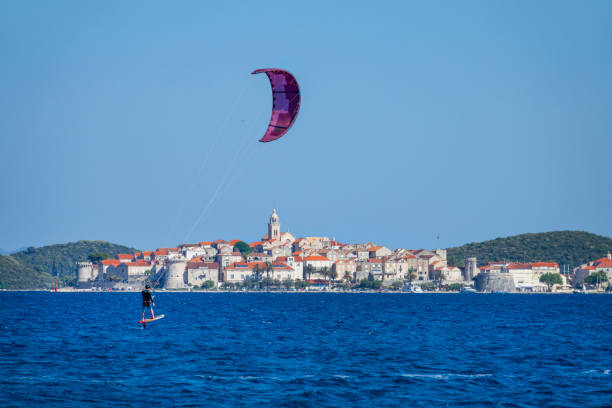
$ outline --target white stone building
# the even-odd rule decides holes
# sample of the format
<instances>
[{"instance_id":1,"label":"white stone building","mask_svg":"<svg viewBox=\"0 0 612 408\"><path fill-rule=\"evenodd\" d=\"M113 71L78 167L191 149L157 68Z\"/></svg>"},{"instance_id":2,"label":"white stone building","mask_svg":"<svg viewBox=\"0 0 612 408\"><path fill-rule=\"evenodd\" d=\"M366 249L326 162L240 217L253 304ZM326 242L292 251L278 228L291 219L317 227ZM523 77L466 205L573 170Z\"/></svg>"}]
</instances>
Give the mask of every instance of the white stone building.
<instances>
[{"instance_id":1,"label":"white stone building","mask_svg":"<svg viewBox=\"0 0 612 408\"><path fill-rule=\"evenodd\" d=\"M129 283L133 283L142 282L146 280L147 276L145 272L151 271L152 267L150 263L142 261L138 261L136 262L127 262L119 264L116 268L116 273L118 277L125 281Z\"/></svg>"},{"instance_id":2,"label":"white stone building","mask_svg":"<svg viewBox=\"0 0 612 408\"><path fill-rule=\"evenodd\" d=\"M390 249L383 246L375 246L368 248L370 258L383 258L389 256L394 252L390 250Z\"/></svg>"},{"instance_id":3,"label":"white stone building","mask_svg":"<svg viewBox=\"0 0 612 408\"><path fill-rule=\"evenodd\" d=\"M311 266L317 270L320 270L326 267L326 268L330 269L332 264L329 259L323 256L317 255L310 255L312 256L307 256L305 259L305 266Z\"/></svg>"},{"instance_id":4,"label":"white stone building","mask_svg":"<svg viewBox=\"0 0 612 408\"><path fill-rule=\"evenodd\" d=\"M205 262L198 261L194 262L187 262L187 281L188 285L195 286L201 286L207 281L212 281L217 287L219 280L219 265L215 262Z\"/></svg>"},{"instance_id":5,"label":"white stone building","mask_svg":"<svg viewBox=\"0 0 612 408\"><path fill-rule=\"evenodd\" d=\"M299 256L294 256L290 256L278 257L275 261L286 264L294 270L296 278L293 279L304 279L303 272L303 259Z\"/></svg>"}]
</instances>

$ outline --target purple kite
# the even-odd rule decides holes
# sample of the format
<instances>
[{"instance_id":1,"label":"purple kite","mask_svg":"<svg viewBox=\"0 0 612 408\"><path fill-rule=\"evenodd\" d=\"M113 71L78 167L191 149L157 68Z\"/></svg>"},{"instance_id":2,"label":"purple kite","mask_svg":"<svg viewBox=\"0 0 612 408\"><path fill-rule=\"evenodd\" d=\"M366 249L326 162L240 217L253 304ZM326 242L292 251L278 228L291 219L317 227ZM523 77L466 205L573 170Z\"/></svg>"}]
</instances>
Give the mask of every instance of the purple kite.
<instances>
[{"instance_id":1,"label":"purple kite","mask_svg":"<svg viewBox=\"0 0 612 408\"><path fill-rule=\"evenodd\" d=\"M273 95L273 104L272 115L266 132L259 142L268 142L273 141L281 137L287 132L294 122L297 116L300 106L300 93L298 84L293 75L286 71L279 69L270 68L266 69L259 69L252 72L252 74L266 73L270 81Z\"/></svg>"}]
</instances>

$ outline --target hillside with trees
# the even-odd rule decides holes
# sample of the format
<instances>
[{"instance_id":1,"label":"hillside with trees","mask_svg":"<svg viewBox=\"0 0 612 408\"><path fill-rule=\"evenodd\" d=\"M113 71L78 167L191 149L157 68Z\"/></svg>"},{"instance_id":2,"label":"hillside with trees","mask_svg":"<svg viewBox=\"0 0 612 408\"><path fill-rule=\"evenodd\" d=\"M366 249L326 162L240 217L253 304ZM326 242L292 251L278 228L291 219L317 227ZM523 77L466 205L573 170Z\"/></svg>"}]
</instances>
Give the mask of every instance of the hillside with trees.
<instances>
[{"instance_id":1,"label":"hillside with trees","mask_svg":"<svg viewBox=\"0 0 612 408\"><path fill-rule=\"evenodd\" d=\"M76 261L87 261L90 254L97 253L108 254L108 256L113 257L120 253L131 253L139 251L136 249L103 241L90 241L82 240L71 243L50 245L37 248L31 247L25 250L12 254L11 257L19 262L23 269L24 276L30 276L30 270L35 271L40 278L48 275L53 277L58 276L66 284L71 284L76 278ZM0 266L0 273L4 274L4 266Z\"/></svg>"},{"instance_id":2,"label":"hillside with trees","mask_svg":"<svg viewBox=\"0 0 612 408\"><path fill-rule=\"evenodd\" d=\"M50 274L43 272L38 272L31 267L22 264L16 259L11 256L5 255L0 255L0 288L13 289L23 289L50 288L53 283L53 279Z\"/></svg>"},{"instance_id":3,"label":"hillside with trees","mask_svg":"<svg viewBox=\"0 0 612 408\"><path fill-rule=\"evenodd\" d=\"M529 233L503 238L499 238L478 243L470 243L459 247L447 248L447 254L449 265L464 266L466 257L476 257L479 266L487 264L491 261L541 261L556 262L560 265L567 264L574 267L586 262L605 256L612 248L612 238L581 231L555 231L543 233Z\"/></svg>"}]
</instances>

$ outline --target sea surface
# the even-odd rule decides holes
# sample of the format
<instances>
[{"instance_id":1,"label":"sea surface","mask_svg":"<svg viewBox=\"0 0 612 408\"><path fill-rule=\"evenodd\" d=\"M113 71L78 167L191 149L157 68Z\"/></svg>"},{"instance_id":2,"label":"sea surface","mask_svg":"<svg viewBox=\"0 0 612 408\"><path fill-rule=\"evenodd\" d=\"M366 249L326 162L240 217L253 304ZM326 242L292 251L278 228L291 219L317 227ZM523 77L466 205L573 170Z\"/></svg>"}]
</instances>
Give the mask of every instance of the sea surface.
<instances>
[{"instance_id":1,"label":"sea surface","mask_svg":"<svg viewBox=\"0 0 612 408\"><path fill-rule=\"evenodd\" d=\"M612 295L423 294L241 293L155 293L155 312L166 318L140 327L141 302L140 293L88 293L0 292L0 407L25 406L64 407L110 406L114 407L315 406L508 406L574 406L612 406Z\"/></svg>"}]
</instances>

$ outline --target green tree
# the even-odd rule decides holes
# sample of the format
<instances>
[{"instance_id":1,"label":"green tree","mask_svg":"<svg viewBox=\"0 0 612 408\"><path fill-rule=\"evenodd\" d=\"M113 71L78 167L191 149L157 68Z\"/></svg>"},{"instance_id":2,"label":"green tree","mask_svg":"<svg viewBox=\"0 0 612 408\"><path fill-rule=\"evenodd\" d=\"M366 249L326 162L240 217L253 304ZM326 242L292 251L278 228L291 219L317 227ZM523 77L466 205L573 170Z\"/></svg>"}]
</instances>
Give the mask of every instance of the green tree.
<instances>
[{"instance_id":1,"label":"green tree","mask_svg":"<svg viewBox=\"0 0 612 408\"><path fill-rule=\"evenodd\" d=\"M438 281L438 285L441 285L442 283L446 278L445 274L441 271L439 271L439 273L437 275Z\"/></svg>"},{"instance_id":2,"label":"green tree","mask_svg":"<svg viewBox=\"0 0 612 408\"><path fill-rule=\"evenodd\" d=\"M202 288L211 289L215 287L215 282L211 280L207 280L202 284Z\"/></svg>"},{"instance_id":3,"label":"green tree","mask_svg":"<svg viewBox=\"0 0 612 408\"><path fill-rule=\"evenodd\" d=\"M462 287L462 284L458 283L453 283L449 285L448 289L451 291L460 291Z\"/></svg>"},{"instance_id":4,"label":"green tree","mask_svg":"<svg viewBox=\"0 0 612 408\"><path fill-rule=\"evenodd\" d=\"M311 278L311 274L315 272L315 268L311 265L309 264L304 267L304 269L305 275L309 281Z\"/></svg>"},{"instance_id":5,"label":"green tree","mask_svg":"<svg viewBox=\"0 0 612 408\"><path fill-rule=\"evenodd\" d=\"M338 275L337 271L334 269L332 269L329 273L330 281L335 281L337 279Z\"/></svg>"},{"instance_id":6,"label":"green tree","mask_svg":"<svg viewBox=\"0 0 612 408\"><path fill-rule=\"evenodd\" d=\"M253 270L253 279L254 283L257 287L261 288L261 284L263 272L263 268L258 264L256 264Z\"/></svg>"},{"instance_id":7,"label":"green tree","mask_svg":"<svg viewBox=\"0 0 612 408\"><path fill-rule=\"evenodd\" d=\"M381 280L366 279L362 279L360 282L358 287L364 289L372 289L377 290L381 288L382 282Z\"/></svg>"},{"instance_id":8,"label":"green tree","mask_svg":"<svg viewBox=\"0 0 612 408\"><path fill-rule=\"evenodd\" d=\"M61 285L65 287L70 286L75 286L76 284L76 277L72 276L64 276L60 278Z\"/></svg>"},{"instance_id":9,"label":"green tree","mask_svg":"<svg viewBox=\"0 0 612 408\"><path fill-rule=\"evenodd\" d=\"M288 278L283 281L283 286L288 290L290 290L294 285L295 284L293 279L289 278Z\"/></svg>"},{"instance_id":10,"label":"green tree","mask_svg":"<svg viewBox=\"0 0 612 408\"><path fill-rule=\"evenodd\" d=\"M259 287L259 278L254 275L250 275L252 276L247 276L242 283L242 287L246 289L255 289Z\"/></svg>"},{"instance_id":11,"label":"green tree","mask_svg":"<svg viewBox=\"0 0 612 408\"><path fill-rule=\"evenodd\" d=\"M391 286L393 289L394 290L399 290L403 285L403 283L399 281L394 281Z\"/></svg>"},{"instance_id":12,"label":"green tree","mask_svg":"<svg viewBox=\"0 0 612 408\"><path fill-rule=\"evenodd\" d=\"M588 276L584 279L585 283L599 287L603 283L608 281L608 279L607 274L603 271L599 271L594 273L593 273Z\"/></svg>"},{"instance_id":13,"label":"green tree","mask_svg":"<svg viewBox=\"0 0 612 408\"><path fill-rule=\"evenodd\" d=\"M551 291L552 286L556 284L561 285L562 283L562 279L560 273L555 273L549 272L542 275L541 274L539 281L546 284L548 287L548 291Z\"/></svg>"},{"instance_id":14,"label":"green tree","mask_svg":"<svg viewBox=\"0 0 612 408\"><path fill-rule=\"evenodd\" d=\"M425 291L434 291L436 286L435 285L433 282L425 282L421 284L420 283L421 288Z\"/></svg>"},{"instance_id":15,"label":"green tree","mask_svg":"<svg viewBox=\"0 0 612 408\"><path fill-rule=\"evenodd\" d=\"M344 280L348 282L349 283L350 283L352 279L351 274L349 271L345 271L344 274Z\"/></svg>"},{"instance_id":16,"label":"green tree","mask_svg":"<svg viewBox=\"0 0 612 408\"><path fill-rule=\"evenodd\" d=\"M244 257L248 256L252 251L252 248L246 242L242 241L238 241L234 246L233 250L236 252L240 252Z\"/></svg>"},{"instance_id":17,"label":"green tree","mask_svg":"<svg viewBox=\"0 0 612 408\"><path fill-rule=\"evenodd\" d=\"M270 262L266 262L265 264L266 280L266 290L269 290L269 287L272 282L272 281L270 278L270 272L273 270L272 265Z\"/></svg>"},{"instance_id":18,"label":"green tree","mask_svg":"<svg viewBox=\"0 0 612 408\"><path fill-rule=\"evenodd\" d=\"M274 284L274 280L268 277L264 277L262 282L264 286L265 286L267 291L269 291L269 287Z\"/></svg>"},{"instance_id":19,"label":"green tree","mask_svg":"<svg viewBox=\"0 0 612 408\"><path fill-rule=\"evenodd\" d=\"M321 269L321 273L326 281L327 281L328 287L329 289L331 283L329 279L330 274L329 269L328 267L324 267Z\"/></svg>"},{"instance_id":20,"label":"green tree","mask_svg":"<svg viewBox=\"0 0 612 408\"><path fill-rule=\"evenodd\" d=\"M93 252L88 255L87 258L90 262L94 263L98 263L103 260L110 258L110 256L108 253L100 252Z\"/></svg>"},{"instance_id":21,"label":"green tree","mask_svg":"<svg viewBox=\"0 0 612 408\"><path fill-rule=\"evenodd\" d=\"M414 270L413 266L411 266L408 275L408 279L411 284L413 280L416 279L417 276Z\"/></svg>"}]
</instances>

